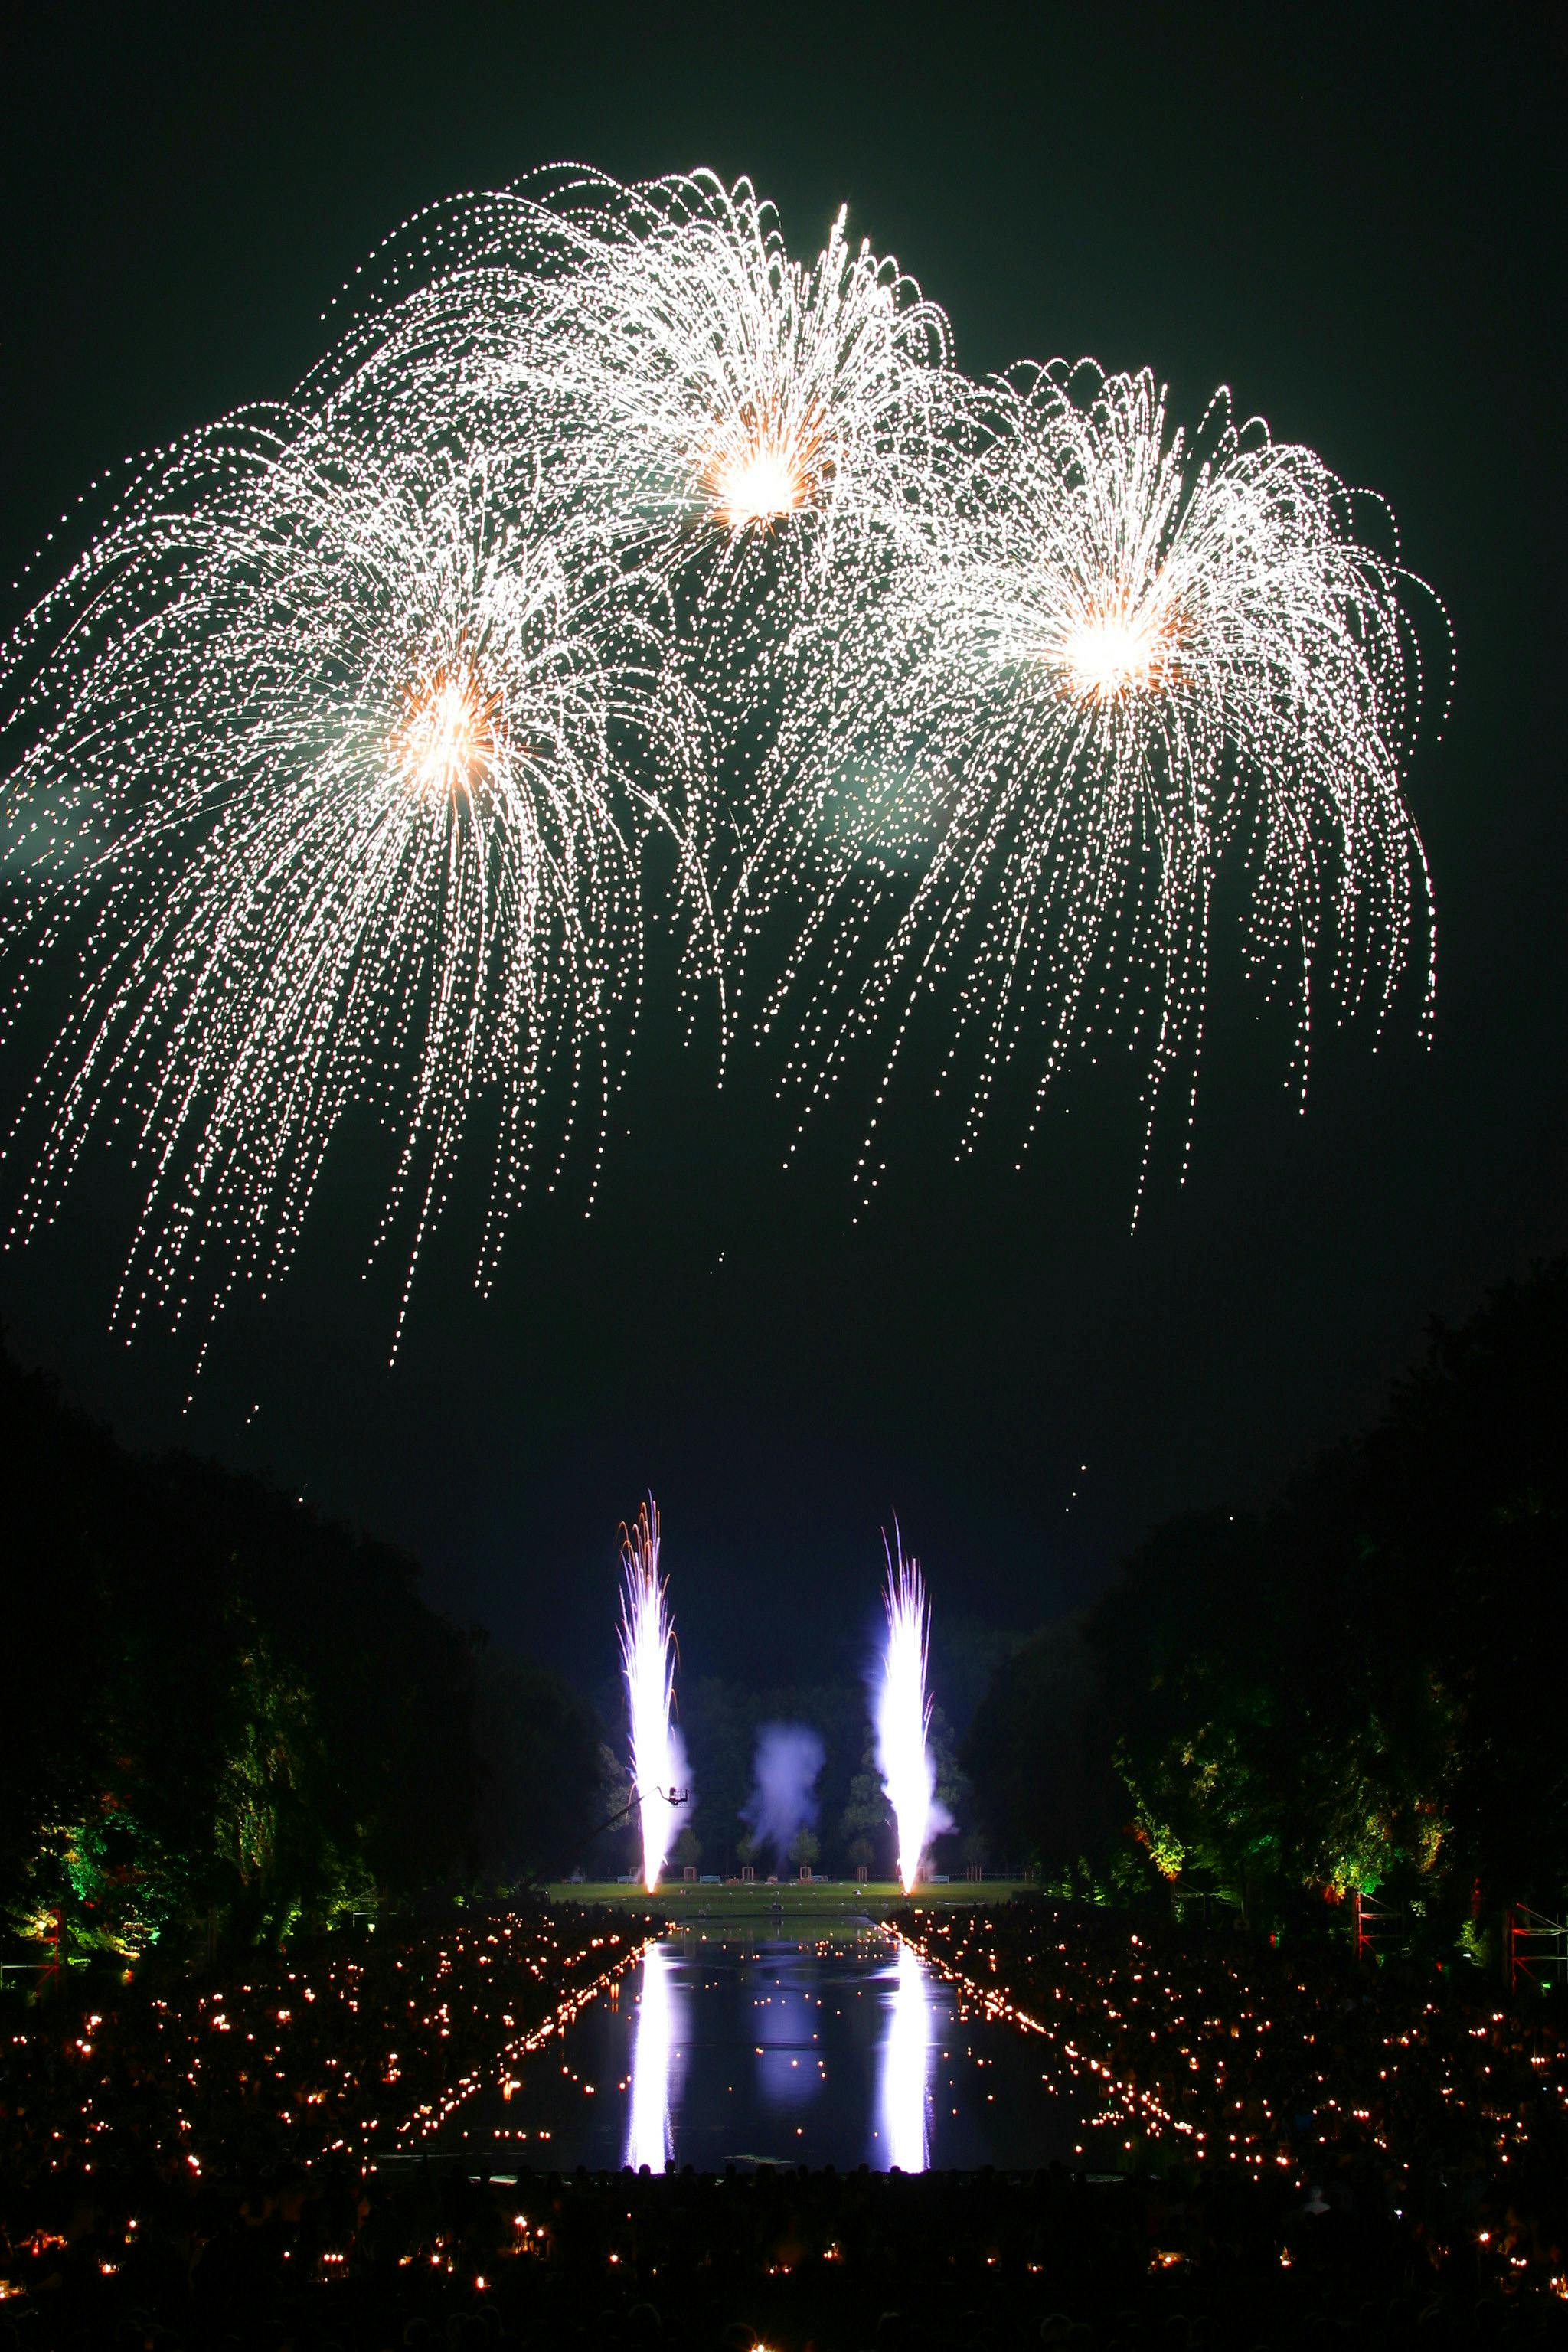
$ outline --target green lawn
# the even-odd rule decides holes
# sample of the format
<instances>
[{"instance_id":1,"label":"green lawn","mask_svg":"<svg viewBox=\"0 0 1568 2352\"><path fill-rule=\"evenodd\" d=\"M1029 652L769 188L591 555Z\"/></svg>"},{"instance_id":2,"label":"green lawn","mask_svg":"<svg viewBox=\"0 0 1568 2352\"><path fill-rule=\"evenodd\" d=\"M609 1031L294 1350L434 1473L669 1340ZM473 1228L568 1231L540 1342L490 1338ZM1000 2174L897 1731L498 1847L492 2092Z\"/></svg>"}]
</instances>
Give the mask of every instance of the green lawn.
<instances>
[{"instance_id":1,"label":"green lawn","mask_svg":"<svg viewBox=\"0 0 1568 2352\"><path fill-rule=\"evenodd\" d=\"M775 1885L730 1883L712 1886L668 1882L651 1897L640 1887L610 1883L553 1884L547 1889L551 1900L613 1904L643 1910L656 1908L676 1921L703 1917L763 1922L780 1910L791 1918L882 1918L906 1904L901 1889L893 1883L855 1884L786 1881ZM913 1899L921 1906L1007 1900L1020 1881L973 1882L960 1879L945 1885L921 1885Z\"/></svg>"}]
</instances>

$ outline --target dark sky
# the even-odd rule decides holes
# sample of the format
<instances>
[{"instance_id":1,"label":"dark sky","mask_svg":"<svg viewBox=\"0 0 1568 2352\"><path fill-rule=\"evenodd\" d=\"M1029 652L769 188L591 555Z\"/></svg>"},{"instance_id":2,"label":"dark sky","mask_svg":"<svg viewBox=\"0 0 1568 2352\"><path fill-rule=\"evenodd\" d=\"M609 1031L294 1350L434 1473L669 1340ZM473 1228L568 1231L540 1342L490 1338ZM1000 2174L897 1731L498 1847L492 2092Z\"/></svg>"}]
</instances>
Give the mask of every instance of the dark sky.
<instances>
[{"instance_id":1,"label":"dark sky","mask_svg":"<svg viewBox=\"0 0 1568 2352\"><path fill-rule=\"evenodd\" d=\"M426 1260L404 1357L387 1370L393 1289L360 1279L363 1207L329 1181L298 1274L263 1314L236 1318L185 1417L189 1347L111 1341L105 1313L133 1195L122 1171L92 1170L45 1243L0 1262L0 1303L14 1348L138 1444L187 1444L276 1477L418 1551L435 1600L596 1678L608 1639L616 1522L651 1482L661 1500L687 1668L777 1678L845 1664L875 1612L879 1524L896 1507L949 1618L1026 1626L1096 1590L1151 1522L1184 1506L1266 1496L1296 1463L1367 1420L1435 1312L1454 1318L1565 1236L1563 421L1561 13L1476 12L1468 43L1439 38L1435 11L1002 6L943 11L939 37L905 10L605 10L574 7L33 9L4 57L5 578L100 466L255 397L285 394L319 352L323 306L370 247L415 206L565 155L632 177L707 163L775 196L793 248L814 253L837 205L944 304L971 372L1060 352L1155 368L1194 421L1215 383L1393 501L1408 562L1443 592L1458 639L1458 699L1447 740L1424 743L1409 782L1439 894L1439 1013L1433 1051L1416 1045L1413 994L1379 1053L1364 1031L1325 1037L1303 1120L1284 1090L1285 1037L1243 991L1232 938L1221 939L1191 1177L1179 1187L1170 1133L1136 1231L1129 1226L1140 1135L1133 1074L1096 1068L1065 1087L1021 1173L1006 1130L963 1167L911 1121L870 1221L851 1224L854 1118L826 1125L793 1174L779 1165L791 1126L754 1055L717 1097L709 1060L650 1021L594 1220L554 1202L525 1207L489 1304L467 1286L462 1215Z\"/></svg>"}]
</instances>

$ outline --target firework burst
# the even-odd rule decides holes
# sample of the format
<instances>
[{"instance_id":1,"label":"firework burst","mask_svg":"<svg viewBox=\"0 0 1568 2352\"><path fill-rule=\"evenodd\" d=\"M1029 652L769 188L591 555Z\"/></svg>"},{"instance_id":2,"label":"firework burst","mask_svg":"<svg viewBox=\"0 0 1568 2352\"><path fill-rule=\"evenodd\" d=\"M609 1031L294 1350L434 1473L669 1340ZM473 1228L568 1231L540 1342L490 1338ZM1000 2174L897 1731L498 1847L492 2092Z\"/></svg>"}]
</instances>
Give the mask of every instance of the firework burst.
<instances>
[{"instance_id":1,"label":"firework burst","mask_svg":"<svg viewBox=\"0 0 1568 2352\"><path fill-rule=\"evenodd\" d=\"M1386 1017L1406 969L1431 965L1431 893L1402 779L1421 695L1411 591L1385 520L1314 457L1214 404L1195 436L1173 426L1152 377L1049 367L973 387L952 370L943 314L837 218L815 261L795 261L752 184L702 173L630 186L561 165L510 191L451 199L395 231L335 308L336 341L287 408L250 413L144 465L81 557L0 651L2 982L63 990L57 1033L22 1110L20 1237L47 1217L94 1134L117 1129L141 1154L147 1187L117 1312L219 1306L240 1279L264 1287L290 1260L334 1134L368 1118L391 1139L381 1242L405 1237L410 1275L479 1127L493 1166L477 1271L486 1286L520 1191L582 1130L600 1137L641 989L643 850L656 832L672 839L682 984L711 982L728 1020L709 893L724 897L727 956L807 1108L838 1085L863 1046L883 1061L858 1181L876 1185L890 1082L930 1022L933 1080L959 1099L966 1150L1011 1073L1031 1132L1047 1086L1073 1053L1113 1035L1143 1052L1149 1122L1178 1076L1194 1084L1221 880L1237 877L1246 966L1296 1005L1296 1078L1304 1087L1317 1003Z\"/></svg>"},{"instance_id":2,"label":"firework burst","mask_svg":"<svg viewBox=\"0 0 1568 2352\"><path fill-rule=\"evenodd\" d=\"M671 573L693 566L700 583L700 608L743 604L750 591L776 600L785 585L800 599L837 557L858 569L844 542L874 536L907 503L922 504L940 439L946 383L946 321L894 264L849 241L842 211L815 264L791 261L772 210L743 179L731 190L707 174L623 193L617 210L632 233L603 236L574 285L578 364L645 546Z\"/></svg>"},{"instance_id":3,"label":"firework burst","mask_svg":"<svg viewBox=\"0 0 1568 2352\"><path fill-rule=\"evenodd\" d=\"M791 259L773 211L744 178L730 187L709 173L629 186L557 167L510 195L472 197L422 216L388 247L373 296L344 336L332 380L397 383L402 413L479 417L489 440L542 447L568 495L599 517L609 541L665 579L681 600L681 651L711 707L743 722L777 698L797 625L828 600L859 602L870 593L896 521L925 506L946 474L947 423L958 398L944 318L893 261L850 241L842 211L814 263ZM422 267L429 280L406 292L408 277Z\"/></svg>"},{"instance_id":4,"label":"firework burst","mask_svg":"<svg viewBox=\"0 0 1568 2352\"><path fill-rule=\"evenodd\" d=\"M24 1131L42 1134L16 1230L24 1236L47 1211L95 1128L131 1129L149 1187L117 1310L132 1323L150 1300L177 1318L206 1269L215 1307L242 1276L265 1285L289 1260L332 1135L357 1106L391 1131L395 1153L380 1233L408 1232L408 1276L447 1192L461 1142L484 1111L493 1166L478 1273L485 1284L537 1146L541 1101L558 1087L562 1139L584 1123L597 1136L640 982L637 845L647 824L674 822L652 779L678 784L682 742L662 673L666 635L656 590L626 567L605 568L527 473L484 453L386 456L321 421L205 436L150 470L12 650L27 744L5 791L12 887L5 946L22 982L63 947L79 964L75 995L24 1112Z\"/></svg>"},{"instance_id":5,"label":"firework burst","mask_svg":"<svg viewBox=\"0 0 1568 2352\"><path fill-rule=\"evenodd\" d=\"M1058 369L1027 372L991 387L965 491L956 508L910 519L900 574L813 666L820 697L782 744L740 898L743 946L782 887L805 908L784 978L764 1002L764 1023L799 1005L790 1077L812 1098L835 1082L857 1041L884 1021L891 1029L883 1092L924 999L944 1001L938 1089L966 1069L963 1147L972 1149L1003 1071L1023 1056L1033 1069L1034 1111L1069 1052L1108 1034L1146 1039L1149 1118L1173 1070L1196 1068L1216 884L1228 853L1247 877L1244 953L1249 969L1296 995L1299 1082L1305 1084L1314 992L1384 1018L1412 956L1423 956L1430 1009L1432 931L1427 868L1400 782L1421 674L1405 572L1362 537L1357 501L1313 453L1234 424L1222 394L1192 440L1171 425L1152 378ZM875 1184L880 1096L859 1175Z\"/></svg>"}]
</instances>

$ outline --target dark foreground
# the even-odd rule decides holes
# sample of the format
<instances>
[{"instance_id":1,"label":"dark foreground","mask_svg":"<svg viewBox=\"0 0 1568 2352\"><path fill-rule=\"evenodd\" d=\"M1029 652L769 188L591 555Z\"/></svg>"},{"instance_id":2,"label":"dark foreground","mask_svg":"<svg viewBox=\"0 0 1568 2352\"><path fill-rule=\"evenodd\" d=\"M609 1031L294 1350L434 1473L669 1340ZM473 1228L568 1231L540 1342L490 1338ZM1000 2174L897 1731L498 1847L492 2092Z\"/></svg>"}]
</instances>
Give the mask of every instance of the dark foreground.
<instances>
[{"instance_id":1,"label":"dark foreground","mask_svg":"<svg viewBox=\"0 0 1568 2352\"><path fill-rule=\"evenodd\" d=\"M1089 2074L1111 2118L1126 2175L816 2172L543 2174L472 2180L469 2158L436 2154L444 2119L468 2110L495 2076L557 2067L571 2020L627 1976L656 1922L563 1905L397 1927L187 1974L169 1962L8 1999L0 2017L0 2352L381 2352L494 2346L841 2352L1153 2345L1186 2352L1348 2343L1430 2347L1568 2343L1568 2045L1542 2000L1491 2009L1396 1971L1355 1971L1347 1956L1290 1957L1245 1938L1187 1939L1174 1926L1045 1904L910 1916L904 1924L978 2014L1003 2019Z\"/></svg>"},{"instance_id":2,"label":"dark foreground","mask_svg":"<svg viewBox=\"0 0 1568 2352\"><path fill-rule=\"evenodd\" d=\"M1389 2218L1344 2202L1316 2214L1245 2181L940 2174L522 2175L516 2183L473 2182L461 2171L419 2163L360 2179L353 2168L226 2189L174 2178L123 2213L123 2193L107 2178L84 2196L61 2184L55 2210L21 2261L26 2296L0 2314L0 2345L156 2348L156 2352L387 2352L398 2347L568 2346L837 2352L1058 2346L1286 2347L1354 2341L1425 2347L1557 2344L1568 2337L1568 2309L1546 2298L1515 2301L1482 2263L1447 2263L1440 2278Z\"/></svg>"}]
</instances>

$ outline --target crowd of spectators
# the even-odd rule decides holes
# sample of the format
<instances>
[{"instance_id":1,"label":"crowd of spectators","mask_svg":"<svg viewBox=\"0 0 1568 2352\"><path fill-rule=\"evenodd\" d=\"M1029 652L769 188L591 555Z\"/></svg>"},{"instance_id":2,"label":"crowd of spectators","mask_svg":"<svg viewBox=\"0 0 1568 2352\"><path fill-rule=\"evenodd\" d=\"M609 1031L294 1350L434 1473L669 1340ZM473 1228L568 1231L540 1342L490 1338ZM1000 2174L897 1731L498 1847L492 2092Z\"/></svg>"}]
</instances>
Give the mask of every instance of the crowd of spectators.
<instances>
[{"instance_id":1,"label":"crowd of spectators","mask_svg":"<svg viewBox=\"0 0 1568 2352\"><path fill-rule=\"evenodd\" d=\"M1189 2172L1096 2180L1058 2168L1031 2176L805 2171L469 2177L463 2163L426 2157L367 2172L339 2156L302 2172L239 2170L210 2182L170 2173L135 2184L136 2215L126 2214L127 2185L106 2178L61 2190L25 2263L26 2297L0 2307L3 2351L149 2347L162 2352L459 2352L459 2347L558 2346L621 2352L1016 2352L1043 2344L1095 2352L1154 2344L1173 2352L1246 2352L1354 2339L1435 2347L1491 2342L1543 2347L1568 2337L1562 2304L1506 2294L1472 2252L1435 2274L1419 2244L1382 2212L1337 2199L1319 2213L1233 2175L1200 2181Z\"/></svg>"},{"instance_id":2,"label":"crowd of spectators","mask_svg":"<svg viewBox=\"0 0 1568 2352\"><path fill-rule=\"evenodd\" d=\"M252 1953L243 1968L193 1978L146 1968L84 2009L64 1989L7 2016L0 2046L0 2161L7 2184L24 2195L43 2177L179 2160L196 2175L215 2165L311 2163L425 2139L508 2057L539 2045L637 1957L652 1923L576 1905L509 1911L411 1934L339 1936L282 1959Z\"/></svg>"},{"instance_id":3,"label":"crowd of spectators","mask_svg":"<svg viewBox=\"0 0 1568 2352\"><path fill-rule=\"evenodd\" d=\"M1568 2297L1568 2050L1542 1994L1503 2003L1478 1969L1465 1981L1335 1951L1291 1952L1244 1933L1195 1936L1177 1925L1080 1905L1037 1902L969 1910L910 1912L902 1922L911 1941L983 2011L1047 2038L1068 2073L1092 2073L1135 2160L1163 2168L1173 2158L1200 2177L1247 2176L1268 2201L1305 2200L1397 2222L1437 2273L1453 2263L1489 2277L1500 2291Z\"/></svg>"},{"instance_id":4,"label":"crowd of spectators","mask_svg":"<svg viewBox=\"0 0 1568 2352\"><path fill-rule=\"evenodd\" d=\"M535 1906L406 1932L362 1927L278 1957L253 1952L238 1969L160 1969L154 1955L125 1982L95 1972L80 1998L70 1975L44 1980L29 1998L13 1984L0 2019L0 2254L60 2231L38 2217L63 2198L97 2200L106 2180L121 2184L132 2221L138 2184L299 2174L417 2147L497 2070L560 2032L581 2006L637 1960L651 1922L574 1906Z\"/></svg>"}]
</instances>

